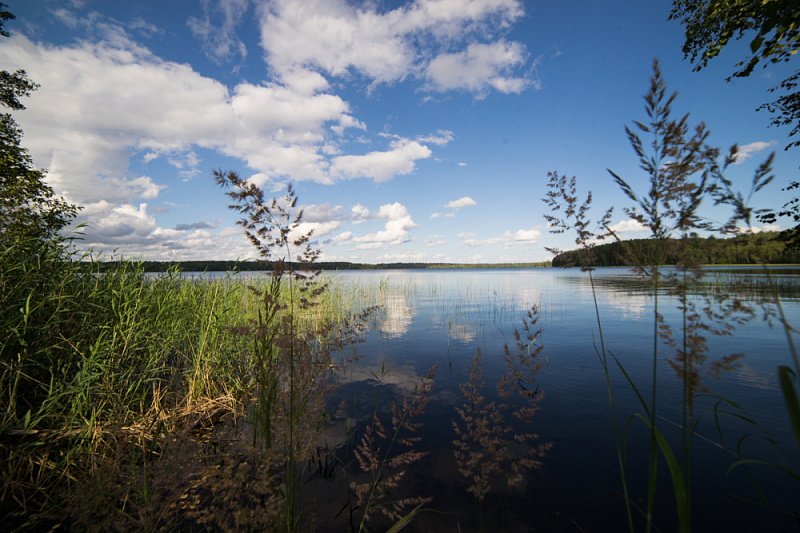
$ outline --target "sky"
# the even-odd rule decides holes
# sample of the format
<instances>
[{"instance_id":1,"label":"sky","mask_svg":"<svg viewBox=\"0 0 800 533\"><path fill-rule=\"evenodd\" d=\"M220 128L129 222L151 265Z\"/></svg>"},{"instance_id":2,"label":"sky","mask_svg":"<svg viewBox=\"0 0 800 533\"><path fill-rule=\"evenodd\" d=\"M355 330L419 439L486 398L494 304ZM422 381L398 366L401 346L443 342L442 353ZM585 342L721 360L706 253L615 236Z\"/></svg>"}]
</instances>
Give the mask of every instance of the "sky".
<instances>
[{"instance_id":1,"label":"sky","mask_svg":"<svg viewBox=\"0 0 800 533\"><path fill-rule=\"evenodd\" d=\"M83 207L76 222L82 224L79 247L105 259L123 257L150 260L252 259L258 255L235 222L240 218L213 179L213 170L232 171L262 188L268 198L281 197L292 183L304 215L298 232L310 231L321 260L372 263L413 262L499 263L544 261L552 257L546 248L572 249L573 237L549 233L545 219L548 172L576 178L581 196L592 190L597 219L605 208L615 206L612 224L622 238L647 238L648 232L628 218L621 208L630 204L606 169L612 169L643 195L649 186L624 129L646 119L643 98L657 57L669 90L680 93L672 106L675 118L690 112L690 124L704 122L710 131L709 143L723 150L737 143L741 156L725 175L747 194L756 166L775 150L774 182L753 198L753 206L778 208L791 197L781 189L798 178L800 147L785 152L790 127L770 127L770 114L755 108L774 98L766 91L791 73L788 63L757 69L749 78L724 81L748 52L748 42L733 43L699 73L683 55L684 27L668 19L671 2L651 0L197 0L136 0L6 0L16 18L5 25L11 36L0 40L0 68L11 71L21 68L40 86L13 116L24 132L23 143L57 195ZM726 217L718 208L703 212L716 221Z\"/></svg>"}]
</instances>

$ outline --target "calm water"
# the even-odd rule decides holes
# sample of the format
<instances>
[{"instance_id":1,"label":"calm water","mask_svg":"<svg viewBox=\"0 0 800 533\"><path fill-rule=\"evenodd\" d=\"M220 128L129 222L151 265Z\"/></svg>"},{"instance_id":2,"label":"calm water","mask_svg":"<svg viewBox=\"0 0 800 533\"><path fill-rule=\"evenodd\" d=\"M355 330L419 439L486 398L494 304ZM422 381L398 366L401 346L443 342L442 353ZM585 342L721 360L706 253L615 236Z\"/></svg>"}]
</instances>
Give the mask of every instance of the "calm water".
<instances>
[{"instance_id":1,"label":"calm water","mask_svg":"<svg viewBox=\"0 0 800 533\"><path fill-rule=\"evenodd\" d=\"M435 498L429 506L443 513L419 516L410 529L417 531L477 531L478 515L474 497L465 490L469 482L459 474L452 452L454 409L465 401L457 385L468 381L472 358L480 349L484 365L487 397L493 397L494 384L503 371L503 344L514 345L513 333L525 311L536 305L540 315L541 370L537 373L538 388L544 395L532 426L543 442L553 443L540 470L529 473L523 486L511 490L505 499L502 489L488 495L484 504L484 531L499 531L505 514L507 531L559 531L614 532L626 530L624 503L616 494L622 492L605 377L594 345L599 342L593 295L588 276L577 270L545 269L502 269L494 270L354 271L334 274L348 283L377 283L387 279L397 289L389 292L375 328L355 350L365 356L350 376L354 388L374 387L379 368L389 369L385 387L401 394L438 362L433 399L425 412L422 448L430 454L412 469L403 490ZM748 458L785 460L761 435L760 431L735 417L721 417L722 445L710 410L718 400L709 396L697 400L696 413L702 414L698 437L694 449L694 531L800 531L797 522L745 501L755 494L742 467L725 474L737 458L732 452L743 435L752 434L742 444ZM776 366L791 363L784 330L762 319L774 307L755 305L756 317L729 337L709 337L709 359L740 352L746 353L738 369L726 373L721 381L706 379L710 392L736 402L788 451L797 469L798 453L792 443L776 375ZM594 273L597 300L607 349L618 357L645 397L649 399L653 352L653 297L624 269L600 269ZM660 428L676 451L680 451L681 383L664 359L673 354L662 344L658 373ZM633 422L628 433L627 465L633 497L639 502L645 497L648 434L641 422ZM800 483L767 468L755 468L753 473L778 505L800 511ZM708 290L718 294L727 279L737 279L739 297L753 301L764 280L761 270L718 269L710 272ZM612 368L611 381L619 422L624 425L630 414L643 411L618 368ZM661 461L655 523L664 531L674 531L673 506L667 466ZM791 324L800 324L800 299L796 298L799 270L775 269L775 278L785 287L784 306ZM679 324L674 300L660 296L659 309L671 323Z\"/></svg>"}]
</instances>

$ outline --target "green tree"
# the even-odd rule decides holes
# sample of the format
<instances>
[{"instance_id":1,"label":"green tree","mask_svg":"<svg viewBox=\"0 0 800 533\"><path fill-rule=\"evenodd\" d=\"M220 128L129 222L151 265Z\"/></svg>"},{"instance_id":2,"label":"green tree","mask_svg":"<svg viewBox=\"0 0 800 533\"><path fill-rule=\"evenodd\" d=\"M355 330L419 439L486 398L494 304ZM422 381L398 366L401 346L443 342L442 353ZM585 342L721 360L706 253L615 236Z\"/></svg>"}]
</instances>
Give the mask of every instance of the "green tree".
<instances>
[{"instance_id":1,"label":"green tree","mask_svg":"<svg viewBox=\"0 0 800 533\"><path fill-rule=\"evenodd\" d=\"M21 146L22 133L10 113L0 113L0 244L4 247L26 243L38 247L48 244L61 242L60 232L72 221L78 209L61 198L56 198L52 189L44 182L45 172L36 168L27 150ZM3 69L0 73L0 103L4 108L16 111L26 109L19 100L39 87L30 80L24 70L18 70L12 74ZM0 2L0 35L8 37L8 33L4 28L5 22L15 17Z\"/></svg>"},{"instance_id":2,"label":"green tree","mask_svg":"<svg viewBox=\"0 0 800 533\"><path fill-rule=\"evenodd\" d=\"M708 65L709 60L717 56L728 43L748 36L751 55L735 64L736 69L727 81L735 77L748 77L760 63L763 68L771 64L787 62L796 57L800 44L800 10L796 0L674 0L669 20L680 20L685 29L686 40L682 48L686 58L695 64L695 72ZM800 70L797 70L773 88L769 92L784 92L774 101L763 104L757 109L772 112L771 124L778 126L791 126L790 138L800 133ZM757 216L760 223L774 224L778 217L790 217L796 226L783 232L783 238L792 246L800 248L800 198L796 196L779 209L771 210ZM789 191L800 188L799 181L793 181L782 190ZM800 139L789 143L785 149L800 146Z\"/></svg>"},{"instance_id":3,"label":"green tree","mask_svg":"<svg viewBox=\"0 0 800 533\"><path fill-rule=\"evenodd\" d=\"M717 56L729 42L750 36L750 56L735 64L736 69L727 81L735 77L748 77L760 62L764 68L770 64L786 62L795 57L800 47L800 11L796 0L674 0L670 20L679 19L685 28L686 40L682 48L686 58L695 64L695 72L708 65L709 60ZM793 126L790 137L800 133L800 93L797 89L800 78L800 69L769 90L773 92L788 91L775 101L758 107L773 113L772 124ZM800 141L793 141L786 148L800 145Z\"/></svg>"}]
</instances>

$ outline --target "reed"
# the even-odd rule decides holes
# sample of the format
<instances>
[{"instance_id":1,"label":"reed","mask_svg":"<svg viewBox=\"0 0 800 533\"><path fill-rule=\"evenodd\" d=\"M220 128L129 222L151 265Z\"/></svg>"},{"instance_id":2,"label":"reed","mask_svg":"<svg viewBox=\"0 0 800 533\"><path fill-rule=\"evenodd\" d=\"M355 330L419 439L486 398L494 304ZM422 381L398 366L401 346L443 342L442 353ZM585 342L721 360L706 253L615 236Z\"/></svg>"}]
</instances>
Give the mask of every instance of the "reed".
<instances>
[{"instance_id":1,"label":"reed","mask_svg":"<svg viewBox=\"0 0 800 533\"><path fill-rule=\"evenodd\" d=\"M295 348L305 350L313 364L294 370L295 380L323 380L328 387L334 361L323 365L320 353L358 339L365 303L379 292L369 287L361 299L346 299L347 288L323 296L316 281L306 294L321 304L289 312L290 289L287 283L274 284L275 278L240 280L230 276L216 279L187 279L174 270L157 277L148 277L139 264L121 261L116 269L100 272L99 265L67 251L41 257L33 265L11 260L13 250L5 250L2 267L2 338L0 450L3 474L2 510L12 518L11 527L37 527L62 521L105 523L124 530L164 520L163 510L181 502L165 500L167 493L179 498L180 478L168 465L193 451L200 458L208 456L208 447L219 450L219 438L242 440L242 421L252 403L252 392L260 382L284 384L287 373L270 382L257 370L265 368L251 337L230 334L257 323L265 293L275 297L277 314L271 319L296 331ZM211 490L249 472L255 493L242 501L257 502L265 489L258 472L268 473L274 481L276 469L274 458L251 449L244 454L259 458L250 471L229 460L219 463L202 498L223 492ZM319 401L304 396L295 390L294 411L317 409L315 417L322 412ZM126 520L107 512L103 521L97 514L99 509L125 509ZM291 440L281 434L284 444L310 442L301 430ZM128 487L124 490L93 491L92 486ZM182 520L209 520L208 515L186 515ZM225 437L219 434L223 426L239 429ZM160 511L148 518L142 514L161 506ZM196 469L206 468L201 460L191 460ZM75 500L91 496L95 505ZM283 389L271 391L282 401ZM185 483L197 481L187 471ZM260 438L266 425L256 426ZM307 423L316 427L321 417Z\"/></svg>"},{"instance_id":2,"label":"reed","mask_svg":"<svg viewBox=\"0 0 800 533\"><path fill-rule=\"evenodd\" d=\"M591 195L581 204L576 189L576 180L550 173L549 191L543 200L552 210L546 218L556 233L574 230L582 268L588 271L594 293L595 287L590 268L593 244L611 236L620 242L638 278L631 286L632 290L649 294L654 302L652 359L652 377L649 384L636 383L625 370L624 363L611 352L603 335L601 314L595 298L597 324L600 335L597 351L605 373L629 531L634 532L642 522L646 532L656 529L656 492L660 464L666 464L670 475L676 506L674 515L680 531L692 530L692 495L693 449L702 418L695 408L695 399L708 392L707 378L721 378L724 373L736 367L744 354L729 354L710 360L707 336L733 336L736 327L755 318L755 308L730 292L717 290L719 280L708 282L693 253L700 241L698 231L731 234L742 221L748 225L755 211L746 205L751 196L772 181L770 156L755 172L750 193L746 196L734 191L724 172L736 158L736 146L732 147L721 163L720 150L707 145L708 132L704 124L689 127L688 114L677 120L670 116L676 93L668 96L658 63L654 61L654 74L645 97L646 122L635 122L635 129L626 128L627 136L649 181L649 190L639 194L625 179L609 170L615 182L632 202L632 207L624 209L628 216L650 229L655 253L645 258L634 248L626 246L609 227L611 209L595 222L590 219ZM666 360L683 384L682 419L674 423L680 428L680 444L674 449L662 433L659 409L658 372L666 348ZM628 442L629 426L641 422L649 434L648 475L647 491L641 508L631 491L625 450L633 443ZM618 418L610 376L616 367L638 399L642 411L628 418L623 432ZM699 209L705 199L731 208L731 218L723 224L714 224L702 218ZM788 381L784 391L790 414L796 401L794 372L782 370L781 379ZM676 302L679 318L678 323L668 323L663 310L663 295ZM724 412L757 424L735 408L735 402L723 399L720 403L732 408ZM663 269L667 255L679 258L673 269ZM716 409L711 413L718 427L723 409ZM790 326L782 319L791 342ZM751 464L742 458L735 466Z\"/></svg>"}]
</instances>

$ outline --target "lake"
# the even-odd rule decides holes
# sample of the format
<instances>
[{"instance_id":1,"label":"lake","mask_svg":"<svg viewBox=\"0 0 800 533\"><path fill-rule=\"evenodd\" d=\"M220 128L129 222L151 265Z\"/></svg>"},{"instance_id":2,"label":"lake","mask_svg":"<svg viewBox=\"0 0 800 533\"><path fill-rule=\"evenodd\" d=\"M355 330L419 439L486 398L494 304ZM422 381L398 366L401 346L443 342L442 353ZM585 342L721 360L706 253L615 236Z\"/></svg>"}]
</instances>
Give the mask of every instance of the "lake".
<instances>
[{"instance_id":1,"label":"lake","mask_svg":"<svg viewBox=\"0 0 800 533\"><path fill-rule=\"evenodd\" d=\"M328 274L347 284L384 284L391 287L365 341L351 348L363 357L344 379L343 397L373 394L383 369L383 389L397 395L408 394L416 381L438 362L431 399L424 412L418 448L429 454L410 468L396 496L433 496L427 507L438 512L418 515L409 530L418 531L473 531L482 530L619 532L628 529L606 380L598 349L601 340L594 306L596 297L606 349L617 357L643 397L650 401L654 343L654 297L627 269L603 268L594 271L594 293L587 274L575 269L536 269L349 271ZM738 459L735 452L739 444L747 458L798 465L798 451L792 440L776 372L778 365L793 365L784 331L779 322L764 317L775 312L774 304L756 302L766 280L762 270L745 268L711 268L700 293L721 297L723 302L738 298L751 303L756 313L751 321L737 325L731 336L708 335L708 362L733 353L744 353L737 368L723 373L721 379L704 378L710 393L695 400L694 413L700 420L693 448L693 511L695 531L799 531L796 520L759 505L749 474L756 478L777 508L800 510L800 483L772 468L754 465L749 473L743 466L728 470ZM467 491L470 481L460 473L454 455L456 409L467 402L458 385L469 382L474 356L480 352L487 401L497 400L496 382L504 372L504 345L515 351L514 332L531 306L537 306L541 333L532 348L540 346L535 386L541 399L530 427L514 426L515 432L534 431L540 444L551 443L538 469L527 471L521 484L506 490L496 476L479 510L475 496ZM666 360L675 350L659 343L658 382L658 426L680 459L682 383ZM633 501L645 505L649 432L641 421L633 420L628 429L626 471ZM644 411L620 369L611 361L610 380L620 433L632 414ZM784 309L790 324L800 324L799 269L776 268L771 271L781 290ZM654 523L663 531L675 531L675 511L668 469L660 460ZM760 425L760 429L735 416L719 416L720 437L712 410L722 399L733 401ZM682 320L673 297L659 295L659 310L677 330ZM786 457L764 437L764 433L789 452ZM528 447L512 447L513 454L524 454Z\"/></svg>"}]
</instances>

